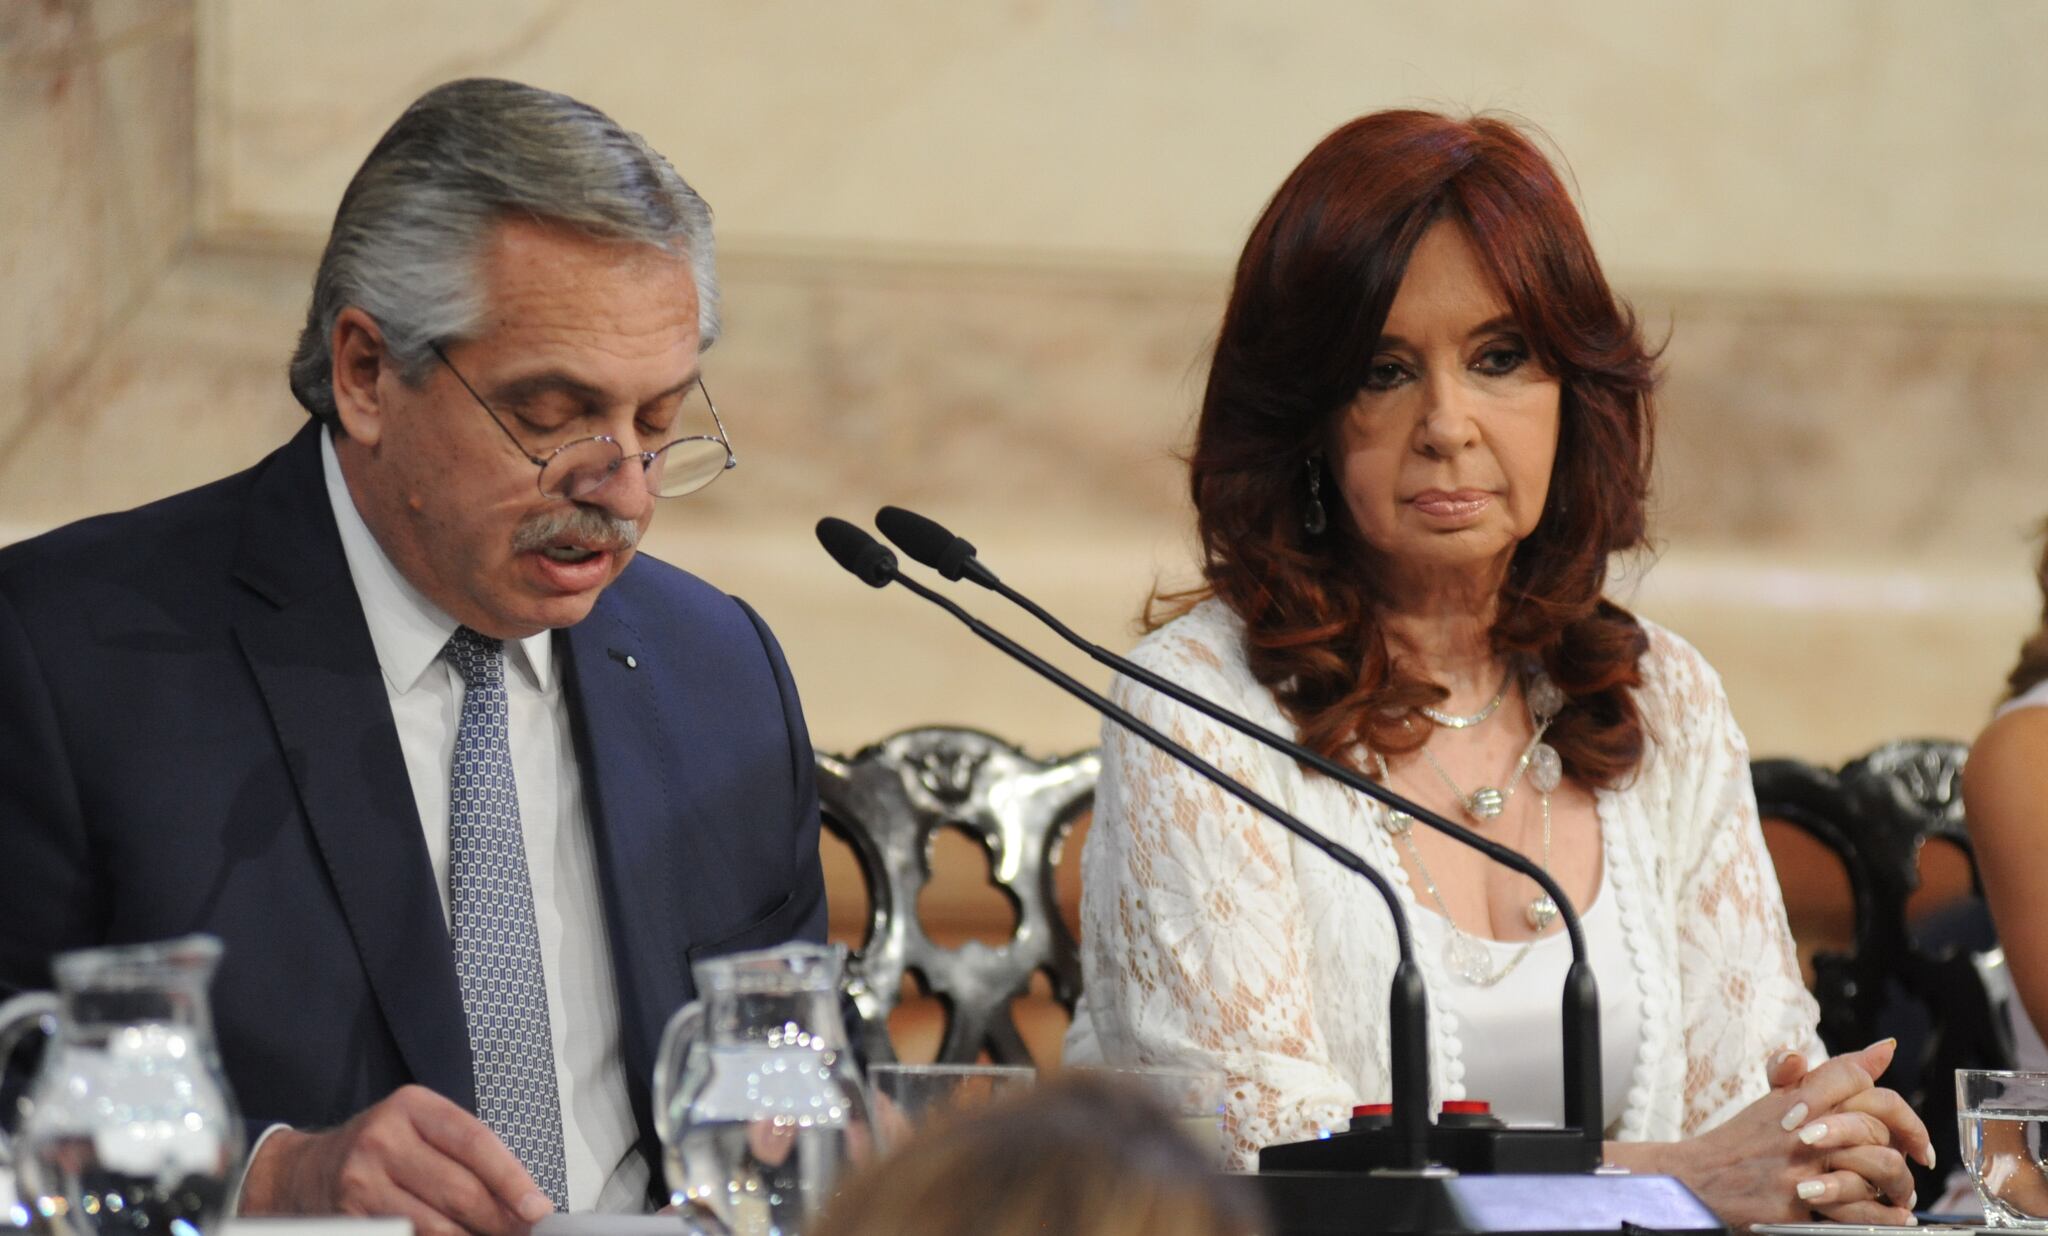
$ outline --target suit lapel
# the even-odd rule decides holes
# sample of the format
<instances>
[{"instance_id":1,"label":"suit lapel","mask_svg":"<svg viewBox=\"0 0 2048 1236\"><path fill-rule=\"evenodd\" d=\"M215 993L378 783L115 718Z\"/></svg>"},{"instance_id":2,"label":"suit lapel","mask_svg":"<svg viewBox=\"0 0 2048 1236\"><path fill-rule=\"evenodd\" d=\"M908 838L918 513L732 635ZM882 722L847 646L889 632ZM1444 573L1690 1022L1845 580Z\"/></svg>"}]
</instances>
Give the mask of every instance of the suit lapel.
<instances>
[{"instance_id":1,"label":"suit lapel","mask_svg":"<svg viewBox=\"0 0 2048 1236\"><path fill-rule=\"evenodd\" d=\"M621 580L603 595L589 617L558 635L558 647L567 649L565 684L597 857L619 1003L622 1058L629 1080L629 1093L645 1144L653 1141L649 1088L659 1036L670 1014L695 993L687 971L686 948L691 937L683 907L689 892L676 884L681 873L708 869L699 844L707 835L702 817L680 779L679 742L671 711L676 705L656 683L675 685L674 672L659 672L648 658L674 654L674 649L650 649L622 615Z\"/></svg>"},{"instance_id":2,"label":"suit lapel","mask_svg":"<svg viewBox=\"0 0 2048 1236\"><path fill-rule=\"evenodd\" d=\"M380 1009L415 1080L473 1110L474 1088L467 1032L450 942L409 780L374 650L336 530L321 469L317 426L308 426L274 460L254 488L235 573L248 590L237 601L236 634L268 707L287 766Z\"/></svg>"}]
</instances>

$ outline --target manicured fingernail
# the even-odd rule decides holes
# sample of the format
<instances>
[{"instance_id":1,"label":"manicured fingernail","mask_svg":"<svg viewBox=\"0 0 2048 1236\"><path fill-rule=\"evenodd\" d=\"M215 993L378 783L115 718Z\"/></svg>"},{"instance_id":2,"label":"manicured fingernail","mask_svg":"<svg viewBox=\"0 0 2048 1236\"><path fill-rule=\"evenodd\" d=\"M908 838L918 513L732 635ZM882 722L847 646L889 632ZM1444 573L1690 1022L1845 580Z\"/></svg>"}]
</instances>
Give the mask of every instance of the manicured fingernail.
<instances>
[{"instance_id":1,"label":"manicured fingernail","mask_svg":"<svg viewBox=\"0 0 2048 1236\"><path fill-rule=\"evenodd\" d=\"M1810 1146L1821 1140L1827 1133L1827 1125L1823 1122L1813 1122L1800 1128L1797 1133L1798 1141Z\"/></svg>"},{"instance_id":2,"label":"manicured fingernail","mask_svg":"<svg viewBox=\"0 0 2048 1236\"><path fill-rule=\"evenodd\" d=\"M1795 1192L1798 1198L1806 1201L1810 1201L1820 1198L1826 1191L1826 1186L1823 1181L1815 1179L1798 1182Z\"/></svg>"},{"instance_id":3,"label":"manicured fingernail","mask_svg":"<svg viewBox=\"0 0 2048 1236\"><path fill-rule=\"evenodd\" d=\"M1872 1050L1882 1047L1896 1048L1897 1041L1895 1037L1887 1037L1873 1043L1866 1050Z\"/></svg>"},{"instance_id":4,"label":"manicured fingernail","mask_svg":"<svg viewBox=\"0 0 2048 1236\"><path fill-rule=\"evenodd\" d=\"M555 1211L554 1205L546 1195L537 1190L528 1194L518 1205L518 1211L521 1217L530 1223L536 1223Z\"/></svg>"},{"instance_id":5,"label":"manicured fingernail","mask_svg":"<svg viewBox=\"0 0 2048 1236\"><path fill-rule=\"evenodd\" d=\"M1801 1125L1805 1120L1809 1112L1808 1104L1799 1102L1786 1112L1781 1122L1781 1127L1787 1131L1791 1131Z\"/></svg>"},{"instance_id":6,"label":"manicured fingernail","mask_svg":"<svg viewBox=\"0 0 2048 1236\"><path fill-rule=\"evenodd\" d=\"M1793 1053L1788 1049L1780 1049L1770 1056L1767 1062L1767 1070L1774 1072L1790 1058Z\"/></svg>"},{"instance_id":7,"label":"manicured fingernail","mask_svg":"<svg viewBox=\"0 0 2048 1236\"><path fill-rule=\"evenodd\" d=\"M1922 1164L1932 1170L1936 1165L1937 1159L1935 1150L1930 1142L1922 1147L1917 1157Z\"/></svg>"},{"instance_id":8,"label":"manicured fingernail","mask_svg":"<svg viewBox=\"0 0 2048 1236\"><path fill-rule=\"evenodd\" d=\"M1910 1212L1917 1209L1917 1189L1909 1195L1904 1208Z\"/></svg>"}]
</instances>

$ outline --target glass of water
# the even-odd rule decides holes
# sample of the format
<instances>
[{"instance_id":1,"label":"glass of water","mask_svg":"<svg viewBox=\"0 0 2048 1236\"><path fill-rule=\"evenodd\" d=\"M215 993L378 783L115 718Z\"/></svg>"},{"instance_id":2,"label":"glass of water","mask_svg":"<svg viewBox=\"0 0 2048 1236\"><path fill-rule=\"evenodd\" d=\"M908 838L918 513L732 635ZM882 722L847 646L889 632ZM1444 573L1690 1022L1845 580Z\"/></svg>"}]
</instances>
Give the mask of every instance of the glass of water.
<instances>
[{"instance_id":1,"label":"glass of water","mask_svg":"<svg viewBox=\"0 0 2048 1236\"><path fill-rule=\"evenodd\" d=\"M976 1107L1033 1085L1037 1071L1031 1067L972 1064L927 1064L877 1063L869 1067L868 1079L875 1106L873 1117L876 1140L885 1152L902 1144L913 1131L934 1119Z\"/></svg>"},{"instance_id":2,"label":"glass of water","mask_svg":"<svg viewBox=\"0 0 2048 1236\"><path fill-rule=\"evenodd\" d=\"M2048 1126L2048 1072L1956 1070L1958 1122L1963 1163L1983 1203L1987 1223L1990 1227L2048 1229L2048 1164L2044 1164L2044 1126Z\"/></svg>"}]
</instances>

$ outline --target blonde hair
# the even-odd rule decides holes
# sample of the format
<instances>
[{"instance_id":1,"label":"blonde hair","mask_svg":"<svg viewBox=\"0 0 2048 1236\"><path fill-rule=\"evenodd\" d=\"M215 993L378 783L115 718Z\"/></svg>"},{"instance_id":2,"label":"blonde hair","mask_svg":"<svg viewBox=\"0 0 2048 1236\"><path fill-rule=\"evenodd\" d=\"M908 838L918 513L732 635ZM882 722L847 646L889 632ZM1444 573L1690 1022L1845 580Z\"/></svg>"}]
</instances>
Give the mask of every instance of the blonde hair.
<instances>
[{"instance_id":1,"label":"blonde hair","mask_svg":"<svg viewBox=\"0 0 2048 1236\"><path fill-rule=\"evenodd\" d=\"M1146 1094L1099 1076L1072 1072L1048 1079L1030 1090L927 1127L890 1155L851 1179L811 1229L808 1236L1217 1236L1251 1236L1263 1227L1261 1208L1243 1184L1215 1174L1209 1160L1177 1129L1174 1116Z\"/></svg>"}]
</instances>

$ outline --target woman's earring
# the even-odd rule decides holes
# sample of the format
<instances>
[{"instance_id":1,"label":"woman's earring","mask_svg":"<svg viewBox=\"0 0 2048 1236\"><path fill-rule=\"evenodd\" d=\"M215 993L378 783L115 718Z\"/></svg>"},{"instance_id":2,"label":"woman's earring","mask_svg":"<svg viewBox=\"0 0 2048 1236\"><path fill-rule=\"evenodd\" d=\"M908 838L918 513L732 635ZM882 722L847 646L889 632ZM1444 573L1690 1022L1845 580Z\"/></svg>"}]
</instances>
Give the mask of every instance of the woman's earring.
<instances>
[{"instance_id":1,"label":"woman's earring","mask_svg":"<svg viewBox=\"0 0 2048 1236\"><path fill-rule=\"evenodd\" d=\"M1327 529L1327 515L1320 496L1321 462L1320 456L1312 456L1307 459L1309 499L1303 527L1309 536L1321 536Z\"/></svg>"}]
</instances>

